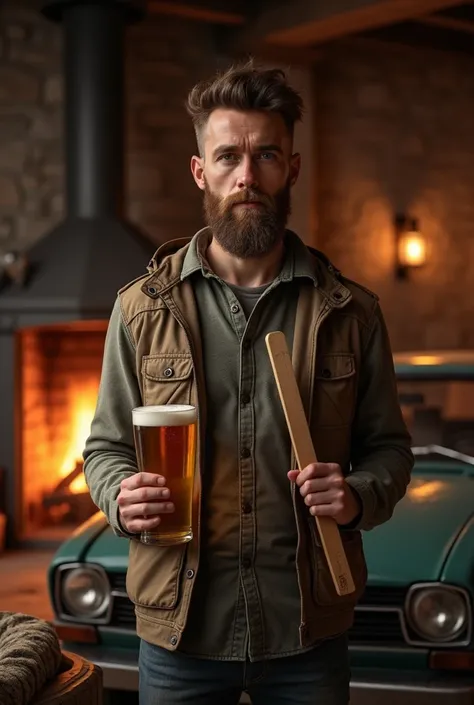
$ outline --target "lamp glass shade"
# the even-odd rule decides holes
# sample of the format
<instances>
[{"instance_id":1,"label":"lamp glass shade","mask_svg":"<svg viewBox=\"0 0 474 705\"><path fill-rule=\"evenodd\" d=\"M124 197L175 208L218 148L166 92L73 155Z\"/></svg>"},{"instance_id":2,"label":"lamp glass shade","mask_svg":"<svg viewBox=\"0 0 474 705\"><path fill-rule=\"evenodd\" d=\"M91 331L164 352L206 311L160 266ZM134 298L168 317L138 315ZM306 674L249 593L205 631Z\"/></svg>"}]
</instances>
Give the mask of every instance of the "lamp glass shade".
<instances>
[{"instance_id":1,"label":"lamp glass shade","mask_svg":"<svg viewBox=\"0 0 474 705\"><path fill-rule=\"evenodd\" d=\"M398 255L399 265L403 267L419 267L425 264L426 260L426 243L424 237L417 231L407 231L400 235L398 243Z\"/></svg>"}]
</instances>

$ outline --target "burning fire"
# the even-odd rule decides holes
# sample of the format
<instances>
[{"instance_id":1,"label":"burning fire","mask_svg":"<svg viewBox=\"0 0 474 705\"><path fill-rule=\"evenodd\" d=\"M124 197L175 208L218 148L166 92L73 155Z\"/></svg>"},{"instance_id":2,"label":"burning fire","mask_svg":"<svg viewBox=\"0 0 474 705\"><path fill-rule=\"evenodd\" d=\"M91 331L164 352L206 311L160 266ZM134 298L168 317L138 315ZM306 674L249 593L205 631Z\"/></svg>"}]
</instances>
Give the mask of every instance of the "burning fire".
<instances>
[{"instance_id":1,"label":"burning fire","mask_svg":"<svg viewBox=\"0 0 474 705\"><path fill-rule=\"evenodd\" d=\"M95 410L98 391L98 381L95 379L85 384L71 385L70 395L71 405L71 432L69 444L59 470L61 478L65 477L75 469L77 462L82 463L82 453L88 436L90 432L90 426ZM69 488L72 493L84 492L88 489L82 473L72 481Z\"/></svg>"}]
</instances>

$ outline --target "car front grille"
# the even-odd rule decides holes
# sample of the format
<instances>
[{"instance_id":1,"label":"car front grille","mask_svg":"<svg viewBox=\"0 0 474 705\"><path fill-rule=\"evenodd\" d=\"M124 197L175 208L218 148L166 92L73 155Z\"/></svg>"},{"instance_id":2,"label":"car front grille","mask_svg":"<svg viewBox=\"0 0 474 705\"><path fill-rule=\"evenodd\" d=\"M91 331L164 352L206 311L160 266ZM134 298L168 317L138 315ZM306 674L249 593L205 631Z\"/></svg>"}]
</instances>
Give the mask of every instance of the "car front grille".
<instances>
[{"instance_id":1,"label":"car front grille","mask_svg":"<svg viewBox=\"0 0 474 705\"><path fill-rule=\"evenodd\" d=\"M114 598L111 620L110 626L126 629L134 630L136 625L136 618L133 604L128 597L116 596Z\"/></svg>"},{"instance_id":2,"label":"car front grille","mask_svg":"<svg viewBox=\"0 0 474 705\"><path fill-rule=\"evenodd\" d=\"M403 645L405 642L401 625L400 613L397 611L386 611L386 612L366 610L362 608L358 608L355 612L355 616L353 625L349 632L350 642L354 645L361 645L398 646Z\"/></svg>"},{"instance_id":3,"label":"car front grille","mask_svg":"<svg viewBox=\"0 0 474 705\"><path fill-rule=\"evenodd\" d=\"M356 645L399 646L405 643L402 627L401 615L406 592L405 588L397 588L375 587L369 586L366 590L358 604L355 612L354 623L349 633L351 644ZM115 593L113 600L113 607L110 626L131 631L135 629L135 618L134 605L126 595L124 574L108 574L112 589Z\"/></svg>"}]
</instances>

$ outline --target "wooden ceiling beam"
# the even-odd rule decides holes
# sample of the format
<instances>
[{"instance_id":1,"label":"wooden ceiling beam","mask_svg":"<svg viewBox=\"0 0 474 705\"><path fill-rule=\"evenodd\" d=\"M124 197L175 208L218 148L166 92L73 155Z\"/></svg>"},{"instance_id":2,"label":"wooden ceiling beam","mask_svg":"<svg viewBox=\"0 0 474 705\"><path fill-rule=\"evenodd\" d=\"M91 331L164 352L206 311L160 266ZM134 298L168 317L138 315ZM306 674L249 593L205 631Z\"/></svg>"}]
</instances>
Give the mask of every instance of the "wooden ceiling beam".
<instances>
[{"instance_id":1,"label":"wooden ceiling beam","mask_svg":"<svg viewBox=\"0 0 474 705\"><path fill-rule=\"evenodd\" d=\"M463 4L463 0L333 0L322 2L303 0L295 0L291 3L275 3L271 0L251 22L233 32L233 43L243 51L253 51L263 42L285 46L308 46L340 38L344 36L378 28L419 17L448 8Z\"/></svg>"},{"instance_id":2,"label":"wooden ceiling beam","mask_svg":"<svg viewBox=\"0 0 474 705\"><path fill-rule=\"evenodd\" d=\"M236 26L244 24L246 17L240 13L201 4L195 5L172 0L148 0L147 6L150 13L166 15L179 17L191 20L232 26ZM225 3L222 3L222 7L225 7Z\"/></svg>"},{"instance_id":3,"label":"wooden ceiling beam","mask_svg":"<svg viewBox=\"0 0 474 705\"><path fill-rule=\"evenodd\" d=\"M470 34L474 34L474 22L452 18L447 16L437 15L433 15L431 16L420 17L415 20L419 23L426 25L443 29L447 29Z\"/></svg>"}]
</instances>

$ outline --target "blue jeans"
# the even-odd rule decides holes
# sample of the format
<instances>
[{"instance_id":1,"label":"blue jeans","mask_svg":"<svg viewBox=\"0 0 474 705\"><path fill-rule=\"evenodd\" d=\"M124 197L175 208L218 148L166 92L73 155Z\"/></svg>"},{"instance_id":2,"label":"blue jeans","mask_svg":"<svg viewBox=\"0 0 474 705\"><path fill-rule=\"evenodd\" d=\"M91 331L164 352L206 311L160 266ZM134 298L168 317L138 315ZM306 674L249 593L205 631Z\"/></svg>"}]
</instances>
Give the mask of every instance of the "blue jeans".
<instances>
[{"instance_id":1,"label":"blue jeans","mask_svg":"<svg viewBox=\"0 0 474 705\"><path fill-rule=\"evenodd\" d=\"M139 667L140 680L139 693L139 705L237 705L243 691L248 692L253 705L347 705L349 701L349 689L350 673L347 636L343 635L326 641L319 646L304 654L257 662L216 661L193 657L177 652L171 652L143 641L140 646Z\"/></svg>"}]
</instances>

